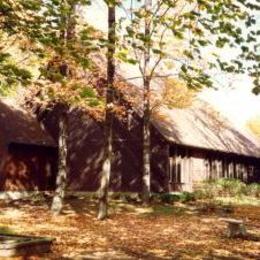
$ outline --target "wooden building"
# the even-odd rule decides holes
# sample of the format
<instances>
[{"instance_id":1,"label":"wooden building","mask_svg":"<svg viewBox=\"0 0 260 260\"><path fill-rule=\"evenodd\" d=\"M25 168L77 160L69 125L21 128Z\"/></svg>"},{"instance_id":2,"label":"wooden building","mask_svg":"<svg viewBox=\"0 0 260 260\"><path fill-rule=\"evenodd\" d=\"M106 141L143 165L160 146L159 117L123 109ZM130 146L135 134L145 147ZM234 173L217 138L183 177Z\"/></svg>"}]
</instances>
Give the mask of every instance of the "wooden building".
<instances>
[{"instance_id":1,"label":"wooden building","mask_svg":"<svg viewBox=\"0 0 260 260\"><path fill-rule=\"evenodd\" d=\"M151 129L152 133L152 192L192 191L195 185L206 179L215 179L224 177L231 178L238 178L246 182L260 182L260 151L259 140L244 129L238 129L222 116L215 111L205 102L198 100L190 107L182 109L163 109L153 117ZM96 191L99 187L99 178L102 164L104 140L102 123L98 122L87 113L76 107L68 112L68 156L69 178L68 189L75 191ZM113 122L114 140L114 153L111 182L111 190L117 191L140 192L142 187L142 119L138 110L129 109L124 121L115 117ZM42 122L56 141L58 138L58 123L62 108L58 105L42 115Z\"/></svg>"},{"instance_id":2,"label":"wooden building","mask_svg":"<svg viewBox=\"0 0 260 260\"><path fill-rule=\"evenodd\" d=\"M219 113L214 110L208 103L200 100L196 100L191 107L180 109L162 109L159 118L154 118L153 124L156 129L167 142L162 149L168 153L165 157L165 169L168 186L167 191L183 190L188 191L193 190L194 186L202 181L207 179L228 178L238 178L245 182L260 182L260 143L259 139L251 134L247 129L236 126ZM166 186L165 187L161 190L165 190Z\"/></svg>"},{"instance_id":3,"label":"wooden building","mask_svg":"<svg viewBox=\"0 0 260 260\"><path fill-rule=\"evenodd\" d=\"M194 186L204 180L225 177L239 178L246 182L260 182L260 140L245 129L237 126L218 113L207 103L197 99L191 106L181 109L175 108L171 109L161 106L153 115L151 127L152 151L151 169L152 169L151 187L153 192L192 191ZM111 183L110 188L114 191L121 191L138 192L142 190L142 103L143 99L142 86L143 82L137 67L124 63L118 64L115 85L116 95L115 99L118 104L123 106L126 110L123 120L117 117L113 118L113 144L114 153L112 167ZM96 191L99 187L99 181L102 165L104 147L103 124L78 107L68 111L68 156L67 160L69 172L68 177L68 189L75 191ZM64 112L64 106L57 104L50 109L38 109L33 100L29 102L38 115L38 119L57 142L59 133L58 127L60 115ZM104 89L106 70L104 66L106 59L100 54L93 54L93 59L98 69L91 77L91 83L97 90L100 95L104 95ZM151 89L160 91L163 83L160 79L153 79ZM87 81L86 85L90 84L86 75L81 81ZM135 79L130 82L124 79Z\"/></svg>"},{"instance_id":4,"label":"wooden building","mask_svg":"<svg viewBox=\"0 0 260 260\"><path fill-rule=\"evenodd\" d=\"M12 104L1 98L0 105L0 179L0 191L24 191L47 190L54 187L55 180L57 153L57 148L54 141L35 118L16 105Z\"/></svg>"}]
</instances>

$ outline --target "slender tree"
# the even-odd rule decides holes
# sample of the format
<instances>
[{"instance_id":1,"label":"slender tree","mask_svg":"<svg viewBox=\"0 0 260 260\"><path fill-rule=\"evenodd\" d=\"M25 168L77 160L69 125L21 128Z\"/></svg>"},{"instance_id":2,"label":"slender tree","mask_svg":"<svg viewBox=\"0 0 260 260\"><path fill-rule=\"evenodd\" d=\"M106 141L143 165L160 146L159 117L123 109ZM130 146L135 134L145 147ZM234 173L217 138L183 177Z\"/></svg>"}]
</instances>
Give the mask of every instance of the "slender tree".
<instances>
[{"instance_id":1,"label":"slender tree","mask_svg":"<svg viewBox=\"0 0 260 260\"><path fill-rule=\"evenodd\" d=\"M79 22L77 8L80 6L86 6L90 4L90 0L64 0L60 1L52 0L35 0L25 1L21 0L13 1L6 0L0 2L0 37L1 41L0 46L0 93L7 85L8 89L13 84L18 84L23 85L33 83L31 88L29 88L31 99L26 101L28 106L33 107L35 104L33 99L40 97L43 106L41 110L43 110L46 103L58 102L66 106L60 117L59 126L59 169L56 181L57 186L51 209L55 214L59 214L62 210L64 194L67 183L67 176L68 170L67 163L67 139L68 135L67 128L67 111L71 104L76 104L83 106L104 108L95 92L88 83L86 79L78 80L78 76L73 75L72 71L81 72L92 68L89 54L97 50L97 46L96 41L99 36L94 28L83 22ZM31 54L35 58L33 68L28 65L28 70L24 68L24 58ZM13 44L22 52L22 62L16 58L12 53ZM35 75L30 74L30 70L35 71L35 63L38 67L41 74L39 78ZM37 97L31 96L31 93L37 93ZM44 82L40 82L43 78Z\"/></svg>"},{"instance_id":2,"label":"slender tree","mask_svg":"<svg viewBox=\"0 0 260 260\"><path fill-rule=\"evenodd\" d=\"M249 72L252 77L259 78L259 58L254 50L259 32L253 27L256 22L254 11L259 10L260 6L253 1L239 0L220 0L216 1L204 0L193 0L189 1L177 0L160 0L156 1L145 0L136 2L136 8L130 7L131 15L122 21L126 33L122 36L123 42L120 46L121 50L121 57L123 61L136 64L139 68L143 84L143 165L143 201L148 202L151 185L151 157L150 122L152 114L152 107L151 103L153 96L151 87L156 79L171 77L184 82L186 87L197 90L206 87L214 87L213 71L221 71L229 73L244 73ZM230 56L224 54L228 52ZM236 53L231 50L235 49Z\"/></svg>"},{"instance_id":3,"label":"slender tree","mask_svg":"<svg viewBox=\"0 0 260 260\"><path fill-rule=\"evenodd\" d=\"M53 214L57 215L61 213L63 206L63 201L65 196L65 192L66 188L68 175L67 156L68 152L67 141L68 136L67 109L65 109L60 116L59 123L59 135L58 146L59 150L58 159L58 172L56 180L56 187L55 194L53 198L51 209L53 213Z\"/></svg>"},{"instance_id":4,"label":"slender tree","mask_svg":"<svg viewBox=\"0 0 260 260\"><path fill-rule=\"evenodd\" d=\"M76 29L77 25L77 6L80 4L87 3L86 1L72 0L63 0L57 10L59 21L59 42L56 46L56 51L55 53L59 55L58 61L58 65L55 69L50 68L61 82L74 77L71 74L71 62L70 64L71 57L70 53L72 52L73 58L78 64L75 70L80 70L80 62L85 59L77 59L80 57L74 55L75 47L73 46L77 41ZM54 214L61 214L67 184L68 174L67 158L68 154L67 139L69 134L68 131L68 120L70 103L71 103L70 97L63 98L57 100L63 103L63 108L59 120L59 167L56 182L56 189L51 208ZM78 104L84 98L86 102L88 96L92 96L92 105L93 103L93 97L95 97L94 91L88 88L84 88L80 95L76 97ZM47 74L52 80L53 76L51 72L49 76L47 70ZM84 52L82 52L82 56L84 56ZM71 102L75 103L75 100Z\"/></svg>"},{"instance_id":5,"label":"slender tree","mask_svg":"<svg viewBox=\"0 0 260 260\"><path fill-rule=\"evenodd\" d=\"M143 70L144 74L143 79L144 90L143 99L143 114L144 112L143 119L143 202L148 203L150 198L151 178L150 149L151 144L150 135L150 90L151 78L148 71L150 67L151 49L152 48L150 40L146 40L144 47L144 66ZM151 23L150 16L145 17L145 28L144 37L148 39L151 33ZM145 0L145 12L147 13L151 12L152 6L152 0Z\"/></svg>"},{"instance_id":6,"label":"slender tree","mask_svg":"<svg viewBox=\"0 0 260 260\"><path fill-rule=\"evenodd\" d=\"M62 112L59 119L59 131L58 150L59 148L58 165L59 165L56 180L56 188L52 203L51 210L53 214L57 215L61 213L63 206L68 175L68 168L67 161L68 149L67 145L68 131L68 113L66 107ZM60 7L60 14L61 12L60 21L61 26L60 29L60 39L61 49L60 53L61 59L61 63L60 67L65 65L63 76L67 76L69 69L64 56L64 52L68 47L69 41L75 38L75 30L76 22L75 18L76 14L75 10L76 6L76 1L69 2L65 0L62 0Z\"/></svg>"},{"instance_id":7,"label":"slender tree","mask_svg":"<svg viewBox=\"0 0 260 260\"><path fill-rule=\"evenodd\" d=\"M36 83L31 87L41 86L39 91L42 101L46 103L55 101L68 107L72 104L77 104L91 106L100 105L94 90L87 86L86 82L79 84L72 73L73 69L79 71L89 69L90 60L88 54L96 49L91 42L95 43L94 30L86 24L79 24L77 9L80 5L89 5L89 0L64 0L60 1L52 0L40 1L42 0L22 1L18 1L4 1L0 3L0 11L4 16L0 23L3 21L3 27L1 28L7 36L7 41L12 43L12 37L19 43L18 39L29 42L29 54L38 55L38 66L41 72L40 78L45 80L44 84L40 84L35 78L30 81ZM57 186L52 205L52 211L56 214L60 213L62 209L64 195L67 182L67 175L68 171L67 162L67 109L64 110L61 115L59 125L59 169L56 182ZM5 80L11 81L12 76L23 84L27 82L30 75L25 69L21 70L14 64L6 66L6 60L2 62L0 57L0 80L2 75L6 74ZM13 75L5 73L7 68ZM25 49L22 41L21 48ZM13 24L10 29L10 24ZM41 63L45 65L40 66Z\"/></svg>"},{"instance_id":8,"label":"slender tree","mask_svg":"<svg viewBox=\"0 0 260 260\"><path fill-rule=\"evenodd\" d=\"M113 150L112 146L113 138L112 128L113 116L113 108L114 90L113 86L114 82L115 70L115 61L114 54L115 56L116 34L115 6L114 1L107 1L108 11L108 36L107 59L107 76L106 95L105 118L105 130L104 128L105 139L104 158L102 170L100 187L99 192L99 203L98 220L104 220L108 215L108 193L111 171Z\"/></svg>"}]
</instances>

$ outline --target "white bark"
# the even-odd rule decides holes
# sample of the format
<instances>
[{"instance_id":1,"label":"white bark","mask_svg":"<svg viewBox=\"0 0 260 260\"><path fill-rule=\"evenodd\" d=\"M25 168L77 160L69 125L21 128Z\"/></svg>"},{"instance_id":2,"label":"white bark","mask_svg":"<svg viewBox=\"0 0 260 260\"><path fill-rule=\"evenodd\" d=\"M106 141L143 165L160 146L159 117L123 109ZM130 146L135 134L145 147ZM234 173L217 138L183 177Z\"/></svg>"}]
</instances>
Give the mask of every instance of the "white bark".
<instances>
[{"instance_id":1,"label":"white bark","mask_svg":"<svg viewBox=\"0 0 260 260\"><path fill-rule=\"evenodd\" d=\"M106 101L106 107L105 130L105 145L104 160L102 170L101 180L99 192L99 203L98 220L104 220L108 215L108 192L111 172L112 158L112 152L113 154L112 145L112 137L113 105L114 100L113 87L115 71L115 61L114 57L115 51L115 38L116 34L115 27L115 6L112 7L108 7L108 43L109 41L107 56L107 78Z\"/></svg>"},{"instance_id":2,"label":"white bark","mask_svg":"<svg viewBox=\"0 0 260 260\"><path fill-rule=\"evenodd\" d=\"M151 194L151 148L150 119L151 115L150 100L150 92L151 76L149 71L150 59L150 43L145 44L144 63L144 86L143 109L144 113L143 118L143 190L142 194L143 202L148 203L150 199ZM145 25L145 36L149 36L151 32L150 24L150 20L146 18ZM151 10L152 6L152 0L145 0L145 10Z\"/></svg>"},{"instance_id":3,"label":"white bark","mask_svg":"<svg viewBox=\"0 0 260 260\"><path fill-rule=\"evenodd\" d=\"M52 203L51 210L53 214L57 215L61 213L63 206L63 200L64 200L67 181L67 128L66 115L62 115L59 124L59 132L60 130L59 138L59 165L57 177L56 182L56 188L54 196Z\"/></svg>"}]
</instances>

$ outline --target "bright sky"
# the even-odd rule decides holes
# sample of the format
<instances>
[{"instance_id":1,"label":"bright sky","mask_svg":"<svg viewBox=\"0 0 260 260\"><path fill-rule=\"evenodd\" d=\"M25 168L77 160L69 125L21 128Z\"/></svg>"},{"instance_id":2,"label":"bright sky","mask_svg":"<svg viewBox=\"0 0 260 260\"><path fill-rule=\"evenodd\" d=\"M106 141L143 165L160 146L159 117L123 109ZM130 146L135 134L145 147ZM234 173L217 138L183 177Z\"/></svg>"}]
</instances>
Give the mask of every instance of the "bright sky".
<instances>
[{"instance_id":1,"label":"bright sky","mask_svg":"<svg viewBox=\"0 0 260 260\"><path fill-rule=\"evenodd\" d=\"M234 83L234 88L226 87L227 88L221 87L217 91L210 89L206 89L201 92L200 97L205 100L212 104L215 108L221 112L235 123L244 124L251 118L257 115L260 115L260 96L256 96L250 92L250 81L245 79L246 80Z\"/></svg>"},{"instance_id":2,"label":"bright sky","mask_svg":"<svg viewBox=\"0 0 260 260\"><path fill-rule=\"evenodd\" d=\"M223 74L217 77L219 88L217 91L212 89L206 89L201 92L200 97L205 100L212 104L216 109L220 111L225 115L231 120L236 123L243 124L249 119L256 115L260 115L260 95L256 96L251 93L252 84L249 78L241 76L237 76L232 79L227 80L227 76ZM86 11L84 10L85 15L89 23L90 23L99 30L106 31L107 25L107 9L104 1L100 0L94 0L92 6L88 7Z\"/></svg>"}]
</instances>

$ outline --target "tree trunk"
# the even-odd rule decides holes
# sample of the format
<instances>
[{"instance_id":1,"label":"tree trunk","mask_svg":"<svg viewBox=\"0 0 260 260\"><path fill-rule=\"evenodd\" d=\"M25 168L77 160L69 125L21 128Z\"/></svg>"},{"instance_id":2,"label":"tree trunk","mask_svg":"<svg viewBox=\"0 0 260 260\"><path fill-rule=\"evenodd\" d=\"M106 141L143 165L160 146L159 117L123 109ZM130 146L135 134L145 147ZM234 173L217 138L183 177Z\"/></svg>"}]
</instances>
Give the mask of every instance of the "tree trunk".
<instances>
[{"instance_id":1,"label":"tree trunk","mask_svg":"<svg viewBox=\"0 0 260 260\"><path fill-rule=\"evenodd\" d=\"M150 59L150 42L148 41L145 47L144 60L144 85L143 108L143 113L144 111L143 120L143 190L142 197L144 203L149 203L150 198L151 186L151 151L150 128L150 87L151 79L148 75ZM146 18L145 25L145 37L150 36L150 20ZM152 0L145 0L145 9L149 11L152 7Z\"/></svg>"},{"instance_id":2,"label":"tree trunk","mask_svg":"<svg viewBox=\"0 0 260 260\"><path fill-rule=\"evenodd\" d=\"M108 39L109 45L108 43L107 60L107 85L106 94L105 129L105 143L104 160L102 169L101 182L99 193L99 206L98 219L102 220L108 217L108 191L110 179L111 172L112 158L113 151L112 150L112 132L113 110L113 98L114 100L113 88L115 69L115 62L114 58L115 50L115 38L116 34L115 27L115 6L108 6Z\"/></svg>"},{"instance_id":3,"label":"tree trunk","mask_svg":"<svg viewBox=\"0 0 260 260\"><path fill-rule=\"evenodd\" d=\"M56 188L53 200L52 202L51 211L56 215L60 214L62 210L64 197L65 196L65 192L67 181L67 128L67 116L64 112L60 118L59 127L59 165L57 177L56 182Z\"/></svg>"},{"instance_id":4,"label":"tree trunk","mask_svg":"<svg viewBox=\"0 0 260 260\"><path fill-rule=\"evenodd\" d=\"M144 106L143 127L143 195L142 193L143 202L148 203L149 203L150 198L151 184L151 168L150 164L151 160L151 151L150 130L150 100L149 96L150 88L150 83L146 82L144 86L145 87L144 100Z\"/></svg>"},{"instance_id":5,"label":"tree trunk","mask_svg":"<svg viewBox=\"0 0 260 260\"><path fill-rule=\"evenodd\" d=\"M66 9L67 11L63 14L62 14L60 18L61 20L60 37L60 41L63 43L64 47L67 47L69 41L76 38L76 22L77 24L76 17L76 9L77 5L76 2L71 2L66 0L62 0L60 3L60 8L62 9ZM64 53L63 47L60 51L62 56Z\"/></svg>"}]
</instances>

